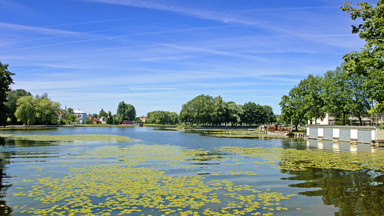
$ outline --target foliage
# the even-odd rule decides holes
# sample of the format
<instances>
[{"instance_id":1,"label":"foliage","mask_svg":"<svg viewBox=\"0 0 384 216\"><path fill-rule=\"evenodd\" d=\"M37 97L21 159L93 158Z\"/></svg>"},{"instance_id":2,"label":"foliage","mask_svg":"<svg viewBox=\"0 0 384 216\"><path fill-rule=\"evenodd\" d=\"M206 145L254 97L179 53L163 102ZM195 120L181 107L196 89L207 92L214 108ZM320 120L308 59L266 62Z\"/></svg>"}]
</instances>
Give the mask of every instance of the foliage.
<instances>
[{"instance_id":1,"label":"foliage","mask_svg":"<svg viewBox=\"0 0 384 216\"><path fill-rule=\"evenodd\" d=\"M34 96L23 96L25 97L20 97L17 101L17 109L15 113L15 115L17 118L17 120L27 125L29 125L34 124L34 123L36 119L36 102L33 97Z\"/></svg>"},{"instance_id":2,"label":"foliage","mask_svg":"<svg viewBox=\"0 0 384 216\"><path fill-rule=\"evenodd\" d=\"M65 110L61 110L61 119L62 123L69 124L76 122L78 122L77 117L73 112L73 109L71 108L69 108Z\"/></svg>"},{"instance_id":3,"label":"foliage","mask_svg":"<svg viewBox=\"0 0 384 216\"><path fill-rule=\"evenodd\" d=\"M298 85L291 89L288 95L284 95L280 104L282 111L281 117L284 122L294 124L296 131L299 124L306 124L306 120L312 120L312 118L320 118L324 115L323 106L324 103L321 97L322 90L320 86L321 78L317 76L309 75L306 79L302 80Z\"/></svg>"},{"instance_id":4,"label":"foliage","mask_svg":"<svg viewBox=\"0 0 384 216\"><path fill-rule=\"evenodd\" d=\"M358 75L362 75L368 79L364 83L365 87L370 88L374 91L369 92L371 97L378 102L384 102L384 0L378 0L376 8L366 2L358 4L358 7L352 7L350 2L340 8L351 15L351 19L354 20L361 19L362 22L357 25L352 25L352 34L359 34L360 38L367 42L360 52L354 52L344 55L345 67L348 72Z\"/></svg>"},{"instance_id":5,"label":"foliage","mask_svg":"<svg viewBox=\"0 0 384 216\"><path fill-rule=\"evenodd\" d=\"M118 122L120 123L125 120L132 121L134 120L136 116L136 112L134 106L130 104L127 104L123 101L121 101L118 105L117 112L116 114Z\"/></svg>"},{"instance_id":6,"label":"foliage","mask_svg":"<svg viewBox=\"0 0 384 216\"><path fill-rule=\"evenodd\" d=\"M178 122L178 117L177 113L173 112L163 111L152 111L154 112L149 112L147 115L147 122L151 124L163 124L161 125L168 124L177 124Z\"/></svg>"},{"instance_id":7,"label":"foliage","mask_svg":"<svg viewBox=\"0 0 384 216\"><path fill-rule=\"evenodd\" d=\"M189 123L206 124L211 122L211 114L213 111L213 99L211 96L202 94L196 97L182 106L182 109L180 113L180 121L183 122Z\"/></svg>"},{"instance_id":8,"label":"foliage","mask_svg":"<svg viewBox=\"0 0 384 216\"><path fill-rule=\"evenodd\" d=\"M56 102L54 102L47 98L41 98L43 99L37 98L36 97L37 102L36 113L37 118L43 123L48 124L56 124L58 120L58 114L60 110L60 104Z\"/></svg>"},{"instance_id":9,"label":"foliage","mask_svg":"<svg viewBox=\"0 0 384 216\"><path fill-rule=\"evenodd\" d=\"M107 115L107 118L106 123L109 124L115 124L115 119L110 110Z\"/></svg>"},{"instance_id":10,"label":"foliage","mask_svg":"<svg viewBox=\"0 0 384 216\"><path fill-rule=\"evenodd\" d=\"M199 124L219 126L223 124L231 123L231 125L244 123L247 124L259 124L270 123L276 120L271 107L269 106L264 106L251 102L247 103L242 106L237 104L233 102L224 102L220 96L214 98L208 95L200 95L183 105L180 114L180 121L185 123L194 124Z\"/></svg>"},{"instance_id":11,"label":"foliage","mask_svg":"<svg viewBox=\"0 0 384 216\"><path fill-rule=\"evenodd\" d=\"M16 75L8 70L8 64L3 64L0 60L0 125L1 125L5 126L7 121L8 115L8 108L5 103L7 100L7 93L10 89L9 87L12 83L13 85L13 80L11 76Z\"/></svg>"},{"instance_id":12,"label":"foliage","mask_svg":"<svg viewBox=\"0 0 384 216\"><path fill-rule=\"evenodd\" d=\"M98 116L99 118L103 117L107 117L109 115L102 109L101 109Z\"/></svg>"},{"instance_id":13,"label":"foliage","mask_svg":"<svg viewBox=\"0 0 384 216\"><path fill-rule=\"evenodd\" d=\"M234 125L240 124L241 122L241 116L243 116L244 111L242 105L238 105L234 102L228 102L227 105L228 114L227 117L227 122L231 123L231 126Z\"/></svg>"},{"instance_id":14,"label":"foliage","mask_svg":"<svg viewBox=\"0 0 384 216\"><path fill-rule=\"evenodd\" d=\"M7 92L7 102L4 104L7 106L8 110L8 117L10 118L11 122L11 124L17 124L17 119L15 115L13 114L16 112L17 106L17 101L20 97L27 96L31 96L31 93L23 89L15 89L17 90L12 90Z\"/></svg>"},{"instance_id":15,"label":"foliage","mask_svg":"<svg viewBox=\"0 0 384 216\"><path fill-rule=\"evenodd\" d=\"M58 115L60 111L60 104L52 101L46 97L38 97L34 98L33 96L22 96L17 101L17 108L15 114L17 120L27 125L30 125L35 123L52 124L56 124L58 120Z\"/></svg>"},{"instance_id":16,"label":"foliage","mask_svg":"<svg viewBox=\"0 0 384 216\"><path fill-rule=\"evenodd\" d=\"M328 71L324 76L322 83L323 92L322 97L324 101L325 107L325 111L341 116L340 123L342 124L346 124L346 115L352 114L356 116L362 125L362 115L367 113L371 107L368 89L363 86L366 78L360 75L352 74L348 73L343 67L339 67L333 71Z\"/></svg>"}]
</instances>

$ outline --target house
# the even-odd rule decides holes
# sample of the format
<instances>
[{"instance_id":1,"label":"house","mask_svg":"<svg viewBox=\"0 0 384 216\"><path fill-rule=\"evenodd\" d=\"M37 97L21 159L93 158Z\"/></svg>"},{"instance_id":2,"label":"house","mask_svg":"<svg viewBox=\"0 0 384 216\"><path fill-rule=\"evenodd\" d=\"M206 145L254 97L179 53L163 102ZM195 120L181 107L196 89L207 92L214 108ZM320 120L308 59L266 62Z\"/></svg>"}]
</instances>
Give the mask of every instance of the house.
<instances>
[{"instance_id":1,"label":"house","mask_svg":"<svg viewBox=\"0 0 384 216\"><path fill-rule=\"evenodd\" d=\"M362 120L362 124L365 125L379 124L384 122L384 114L382 113L377 113L379 114L374 114L373 118L369 115L362 115L361 120ZM323 119L319 118L315 119L315 118L312 119L312 126L313 125L335 125L336 123L336 117L335 115L326 113L325 117ZM359 120L356 116L352 115L348 115L347 117L346 115L346 123L350 125L360 125L360 121ZM310 121L308 121L308 125L310 125L311 123Z\"/></svg>"},{"instance_id":2,"label":"house","mask_svg":"<svg viewBox=\"0 0 384 216\"><path fill-rule=\"evenodd\" d=\"M76 116L79 121L78 123L83 124L84 124L86 119L87 119L87 113L84 112L78 109L79 110L75 110L74 113L75 117Z\"/></svg>"},{"instance_id":3,"label":"house","mask_svg":"<svg viewBox=\"0 0 384 216\"><path fill-rule=\"evenodd\" d=\"M95 117L94 116L91 120L91 124L97 124L101 123L99 118Z\"/></svg>"},{"instance_id":4,"label":"house","mask_svg":"<svg viewBox=\"0 0 384 216\"><path fill-rule=\"evenodd\" d=\"M100 122L100 123L105 124L106 124L107 121L107 117L103 116L99 118Z\"/></svg>"},{"instance_id":5,"label":"house","mask_svg":"<svg viewBox=\"0 0 384 216\"><path fill-rule=\"evenodd\" d=\"M147 121L147 117L146 116L142 116L141 115L140 120L142 123L146 123Z\"/></svg>"}]
</instances>

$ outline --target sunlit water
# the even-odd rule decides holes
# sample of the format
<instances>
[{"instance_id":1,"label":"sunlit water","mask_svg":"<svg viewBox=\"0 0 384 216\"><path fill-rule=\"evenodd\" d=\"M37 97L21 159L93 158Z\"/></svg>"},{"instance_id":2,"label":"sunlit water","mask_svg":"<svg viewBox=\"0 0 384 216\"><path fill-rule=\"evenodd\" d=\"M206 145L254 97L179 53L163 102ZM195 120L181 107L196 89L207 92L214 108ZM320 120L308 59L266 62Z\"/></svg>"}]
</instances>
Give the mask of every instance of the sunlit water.
<instances>
[{"instance_id":1,"label":"sunlit water","mask_svg":"<svg viewBox=\"0 0 384 216\"><path fill-rule=\"evenodd\" d=\"M288 139L270 139L266 140L218 138L174 131L163 131L145 128L90 127L88 128L60 128L56 130L26 131L1 131L0 133L65 135L80 134L111 134L131 137L137 141L120 143L90 142L68 142L58 143L4 140L0 149L1 186L0 215L193 215L380 215L384 215L383 187L384 177L382 169L384 163L380 148L373 149L367 144L351 145L347 143L322 142ZM360 164L358 160L365 160L364 164Z\"/></svg>"}]
</instances>

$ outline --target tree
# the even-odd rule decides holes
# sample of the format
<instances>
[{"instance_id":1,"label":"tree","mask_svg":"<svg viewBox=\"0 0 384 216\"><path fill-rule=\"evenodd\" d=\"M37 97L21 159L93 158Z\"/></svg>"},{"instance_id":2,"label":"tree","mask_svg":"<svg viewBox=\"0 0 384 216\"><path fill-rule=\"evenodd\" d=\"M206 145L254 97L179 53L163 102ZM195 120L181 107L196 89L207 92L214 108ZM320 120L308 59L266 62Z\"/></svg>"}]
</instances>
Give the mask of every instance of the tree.
<instances>
[{"instance_id":1,"label":"tree","mask_svg":"<svg viewBox=\"0 0 384 216\"><path fill-rule=\"evenodd\" d=\"M242 123L241 122L241 116L242 116L244 111L242 107L242 105L238 105L234 102L229 102L227 103L228 109L228 115L227 122L231 123L231 126Z\"/></svg>"},{"instance_id":2,"label":"tree","mask_svg":"<svg viewBox=\"0 0 384 216\"><path fill-rule=\"evenodd\" d=\"M364 86L373 90L369 92L374 100L380 103L384 102L384 0L378 0L376 8L366 2L358 4L358 7L352 7L350 2L340 8L351 15L351 19L354 20L361 19L363 22L357 25L352 25L352 34L359 34L360 38L367 42L360 52L354 52L346 54L343 58L345 62L344 67L349 72L358 75L362 75L368 79L364 82Z\"/></svg>"},{"instance_id":3,"label":"tree","mask_svg":"<svg viewBox=\"0 0 384 216\"><path fill-rule=\"evenodd\" d=\"M109 111L107 116L107 120L106 123L109 124L114 124L115 122L114 121L114 117L111 112L112 111Z\"/></svg>"},{"instance_id":4,"label":"tree","mask_svg":"<svg viewBox=\"0 0 384 216\"><path fill-rule=\"evenodd\" d=\"M182 109L180 113L180 121L183 122L189 123L206 124L210 124L211 122L211 116L213 112L213 106L214 104L213 99L211 96L202 94L189 101L185 104L182 107Z\"/></svg>"},{"instance_id":5,"label":"tree","mask_svg":"<svg viewBox=\"0 0 384 216\"><path fill-rule=\"evenodd\" d=\"M283 95L281 102L279 104L281 107L281 117L284 122L288 124L290 123L295 126L295 130L297 131L298 129L298 125L301 124L305 124L306 122L304 106L304 101L302 97L301 97L299 93L299 89L297 87L293 87L295 88L291 89L288 95Z\"/></svg>"},{"instance_id":6,"label":"tree","mask_svg":"<svg viewBox=\"0 0 384 216\"><path fill-rule=\"evenodd\" d=\"M45 97L41 98L36 98L36 117L40 119L42 123L49 124L56 124L58 120L58 114L60 110L60 104L56 102L54 102L49 99Z\"/></svg>"},{"instance_id":7,"label":"tree","mask_svg":"<svg viewBox=\"0 0 384 216\"><path fill-rule=\"evenodd\" d=\"M15 113L15 115L17 118L17 120L27 125L29 125L34 124L34 123L36 119L36 102L33 97L34 96L23 96L25 97L20 97L17 101L17 109Z\"/></svg>"},{"instance_id":8,"label":"tree","mask_svg":"<svg viewBox=\"0 0 384 216\"><path fill-rule=\"evenodd\" d=\"M220 96L213 98L213 108L211 116L212 121L211 122L215 125L220 125L223 123L229 122L228 121L228 105L225 101L224 102Z\"/></svg>"},{"instance_id":9,"label":"tree","mask_svg":"<svg viewBox=\"0 0 384 216\"><path fill-rule=\"evenodd\" d=\"M17 123L17 119L15 115L14 115L16 111L17 107L17 101L20 97L27 96L31 96L31 93L23 89L15 89L17 90L12 90L7 92L7 102L5 103L8 109L8 118L10 118L11 122L11 124L15 124Z\"/></svg>"},{"instance_id":10,"label":"tree","mask_svg":"<svg viewBox=\"0 0 384 216\"><path fill-rule=\"evenodd\" d=\"M98 116L101 118L102 117L106 117L109 115L102 109L101 109Z\"/></svg>"},{"instance_id":11,"label":"tree","mask_svg":"<svg viewBox=\"0 0 384 216\"><path fill-rule=\"evenodd\" d=\"M263 107L265 115L265 117L263 123L267 123L272 124L270 123L276 122L276 116L273 112L273 110L271 106L265 105Z\"/></svg>"},{"instance_id":12,"label":"tree","mask_svg":"<svg viewBox=\"0 0 384 216\"><path fill-rule=\"evenodd\" d=\"M300 81L299 88L301 89L302 93L304 96L304 102L305 118L309 120L312 124L312 119L315 119L315 123L318 118L323 118L325 115L324 108L324 102L322 98L321 97L323 90L321 84L323 79L319 76L308 75L308 77L301 82Z\"/></svg>"},{"instance_id":13,"label":"tree","mask_svg":"<svg viewBox=\"0 0 384 216\"><path fill-rule=\"evenodd\" d=\"M67 124L70 124L74 122L78 122L77 119L76 115L74 115L73 109L69 107L65 110L61 110L62 115L61 116L61 121Z\"/></svg>"},{"instance_id":14,"label":"tree","mask_svg":"<svg viewBox=\"0 0 384 216\"><path fill-rule=\"evenodd\" d=\"M177 113L173 112L165 111L154 111L147 113L147 122L153 124L163 124L161 125L168 124L175 124L179 121L177 121L178 117Z\"/></svg>"},{"instance_id":15,"label":"tree","mask_svg":"<svg viewBox=\"0 0 384 216\"><path fill-rule=\"evenodd\" d=\"M325 74L321 85L323 89L323 92L321 96L324 102L324 110L329 113L333 113L342 118L340 123L344 125L347 123L345 118L350 114L354 114L359 120L361 126L362 122L362 115L367 113L373 104L370 103L371 99L370 96L369 89L364 86L364 84L367 78L361 75L349 73L343 67L339 67L335 69L337 70L329 71Z\"/></svg>"},{"instance_id":16,"label":"tree","mask_svg":"<svg viewBox=\"0 0 384 216\"><path fill-rule=\"evenodd\" d=\"M8 70L8 64L4 64L4 66L0 60L0 125L5 126L7 121L8 115L8 109L5 103L7 100L7 93L10 89L9 87L12 83L13 85L13 80L11 76L16 75Z\"/></svg>"},{"instance_id":17,"label":"tree","mask_svg":"<svg viewBox=\"0 0 384 216\"><path fill-rule=\"evenodd\" d=\"M117 119L120 123L121 122L125 120L132 121L134 120L136 116L136 112L134 106L130 104L127 104L123 101L121 101L118 105L117 111L116 116L117 114Z\"/></svg>"}]
</instances>

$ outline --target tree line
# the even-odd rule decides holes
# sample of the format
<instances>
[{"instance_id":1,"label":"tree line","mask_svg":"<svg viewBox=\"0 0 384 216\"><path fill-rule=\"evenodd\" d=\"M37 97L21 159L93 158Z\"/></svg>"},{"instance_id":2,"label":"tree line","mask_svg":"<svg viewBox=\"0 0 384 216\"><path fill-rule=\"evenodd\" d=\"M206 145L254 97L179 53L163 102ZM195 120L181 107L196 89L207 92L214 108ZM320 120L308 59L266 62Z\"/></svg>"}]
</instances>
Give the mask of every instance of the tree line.
<instances>
[{"instance_id":1,"label":"tree line","mask_svg":"<svg viewBox=\"0 0 384 216\"><path fill-rule=\"evenodd\" d=\"M72 108L61 109L60 104L49 99L47 92L40 96L38 95L34 96L29 92L23 89L12 90L10 86L13 82L12 76L16 75L8 70L9 65L3 64L0 60L0 125L4 126L9 125L25 124L26 125L40 125L69 124L78 123L78 120ZM136 118L136 112L135 107L122 101L118 105L116 115L112 115L110 111L107 114L103 109L97 114L88 115L85 123L93 123L92 119L97 118L106 117L106 124L119 124L125 121L134 121Z\"/></svg>"},{"instance_id":2,"label":"tree line","mask_svg":"<svg viewBox=\"0 0 384 216\"><path fill-rule=\"evenodd\" d=\"M352 26L352 33L359 34L360 38L366 41L364 48L359 52L355 52L349 53L343 56L344 62L341 67L328 71L322 76L318 76L310 75L289 91L288 95L284 95L280 103L282 113L281 118L287 123L292 123L296 127L301 124L324 117L326 113L330 113L335 114L337 119L336 123L344 125L347 124L347 116L352 115L357 117L360 125L362 125L362 119L363 115L384 112L384 21L384 0L379 0L376 7L366 3L361 3L356 7L352 7L350 2L340 8L350 14L353 20L359 19L363 20L361 24Z\"/></svg>"},{"instance_id":3,"label":"tree line","mask_svg":"<svg viewBox=\"0 0 384 216\"><path fill-rule=\"evenodd\" d=\"M186 124L193 124L213 126L228 125L257 125L275 122L276 121L276 117L273 112L271 107L266 105L262 106L253 102L248 102L243 105L239 105L234 102L226 102L219 96L214 98L211 96L202 94L196 97L184 104L182 106L179 117L179 121Z\"/></svg>"}]
</instances>

